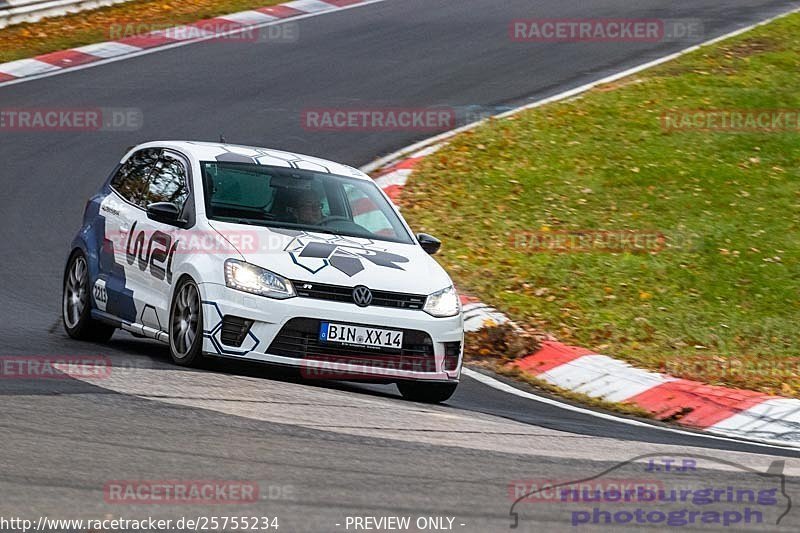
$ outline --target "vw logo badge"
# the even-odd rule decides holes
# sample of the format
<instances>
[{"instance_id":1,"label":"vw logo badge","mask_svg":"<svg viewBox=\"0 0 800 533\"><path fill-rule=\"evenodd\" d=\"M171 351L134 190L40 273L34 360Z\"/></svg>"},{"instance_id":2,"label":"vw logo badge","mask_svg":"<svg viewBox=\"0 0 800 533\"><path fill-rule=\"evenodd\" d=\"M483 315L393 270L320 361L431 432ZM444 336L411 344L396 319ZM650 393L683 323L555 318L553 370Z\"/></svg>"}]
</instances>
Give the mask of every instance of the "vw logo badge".
<instances>
[{"instance_id":1,"label":"vw logo badge","mask_svg":"<svg viewBox=\"0 0 800 533\"><path fill-rule=\"evenodd\" d=\"M372 302L373 297L371 291L366 286L360 285L354 288L352 293L353 299L356 304L361 307L369 306Z\"/></svg>"}]
</instances>

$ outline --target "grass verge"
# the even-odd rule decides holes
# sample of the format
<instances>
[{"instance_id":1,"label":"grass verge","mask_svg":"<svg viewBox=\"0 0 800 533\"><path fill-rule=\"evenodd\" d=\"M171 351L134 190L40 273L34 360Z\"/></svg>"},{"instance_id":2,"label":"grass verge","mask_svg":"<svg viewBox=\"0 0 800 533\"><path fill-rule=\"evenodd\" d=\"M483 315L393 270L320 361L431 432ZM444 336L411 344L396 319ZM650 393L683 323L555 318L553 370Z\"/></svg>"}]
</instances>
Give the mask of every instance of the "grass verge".
<instances>
[{"instance_id":1,"label":"grass verge","mask_svg":"<svg viewBox=\"0 0 800 533\"><path fill-rule=\"evenodd\" d=\"M0 30L0 62L6 62L85 45L112 40L124 29L120 24L144 24L159 29L169 26L196 21L245 10L279 4L287 0L193 0L189 2L182 0L135 0L125 3L60 17L44 19L38 22L14 25Z\"/></svg>"},{"instance_id":2,"label":"grass verge","mask_svg":"<svg viewBox=\"0 0 800 533\"><path fill-rule=\"evenodd\" d=\"M707 382L797 397L800 383L800 129L731 131L664 128L663 116L685 110L799 110L800 15L793 15L613 84L599 87L577 99L534 109L460 135L418 166L399 201L405 215L416 229L434 234L445 240L440 259L462 289L501 309L519 322L557 336L561 340L625 359L637 365ZM603 244L581 240L566 253L550 252L554 236L580 234L608 235L647 232L663 239L643 253L609 253ZM535 251L531 235L548 244Z\"/></svg>"}]
</instances>

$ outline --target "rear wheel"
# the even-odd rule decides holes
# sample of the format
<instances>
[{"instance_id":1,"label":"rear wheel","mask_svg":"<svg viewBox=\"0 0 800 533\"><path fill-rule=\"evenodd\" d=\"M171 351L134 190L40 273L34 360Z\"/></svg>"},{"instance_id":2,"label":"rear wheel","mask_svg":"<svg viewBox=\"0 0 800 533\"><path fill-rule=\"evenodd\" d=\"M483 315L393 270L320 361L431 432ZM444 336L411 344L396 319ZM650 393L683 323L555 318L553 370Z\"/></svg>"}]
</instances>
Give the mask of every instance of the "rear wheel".
<instances>
[{"instance_id":1,"label":"rear wheel","mask_svg":"<svg viewBox=\"0 0 800 533\"><path fill-rule=\"evenodd\" d=\"M198 287L191 278L186 278L180 282L175 292L170 310L170 321L169 336L171 357L176 364L184 366L198 366L202 360L203 328L201 299Z\"/></svg>"},{"instance_id":2,"label":"rear wheel","mask_svg":"<svg viewBox=\"0 0 800 533\"><path fill-rule=\"evenodd\" d=\"M70 337L80 340L105 342L111 338L116 328L98 321L91 318L91 302L88 266L84 255L81 251L77 251L70 257L65 274L62 297L62 319L65 330Z\"/></svg>"},{"instance_id":3,"label":"rear wheel","mask_svg":"<svg viewBox=\"0 0 800 533\"><path fill-rule=\"evenodd\" d=\"M436 383L414 382L398 382L397 386L403 398L407 400L428 403L438 403L443 402L450 398L457 388L458 383Z\"/></svg>"}]
</instances>

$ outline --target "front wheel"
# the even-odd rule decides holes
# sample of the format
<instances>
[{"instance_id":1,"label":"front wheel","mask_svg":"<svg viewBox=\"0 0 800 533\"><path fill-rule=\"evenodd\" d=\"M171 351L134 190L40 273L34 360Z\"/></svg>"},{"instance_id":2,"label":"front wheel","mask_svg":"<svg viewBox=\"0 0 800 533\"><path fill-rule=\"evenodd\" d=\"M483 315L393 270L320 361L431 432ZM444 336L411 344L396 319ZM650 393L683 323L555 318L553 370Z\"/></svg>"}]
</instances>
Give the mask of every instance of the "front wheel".
<instances>
[{"instance_id":1,"label":"front wheel","mask_svg":"<svg viewBox=\"0 0 800 533\"><path fill-rule=\"evenodd\" d=\"M173 362L182 366L197 366L202 362L203 327L201 297L197 286L191 279L187 278L181 281L175 292L170 310L169 337L170 351Z\"/></svg>"},{"instance_id":2,"label":"front wheel","mask_svg":"<svg viewBox=\"0 0 800 533\"><path fill-rule=\"evenodd\" d=\"M70 337L78 340L106 342L110 339L116 328L93 319L91 315L91 298L89 286L89 275L87 262L83 252L77 251L70 257L64 279L62 298L62 320L65 330Z\"/></svg>"},{"instance_id":3,"label":"front wheel","mask_svg":"<svg viewBox=\"0 0 800 533\"><path fill-rule=\"evenodd\" d=\"M457 387L458 383L436 383L414 382L398 382L397 386L403 398L407 400L428 403L437 403L444 402L452 396Z\"/></svg>"}]
</instances>

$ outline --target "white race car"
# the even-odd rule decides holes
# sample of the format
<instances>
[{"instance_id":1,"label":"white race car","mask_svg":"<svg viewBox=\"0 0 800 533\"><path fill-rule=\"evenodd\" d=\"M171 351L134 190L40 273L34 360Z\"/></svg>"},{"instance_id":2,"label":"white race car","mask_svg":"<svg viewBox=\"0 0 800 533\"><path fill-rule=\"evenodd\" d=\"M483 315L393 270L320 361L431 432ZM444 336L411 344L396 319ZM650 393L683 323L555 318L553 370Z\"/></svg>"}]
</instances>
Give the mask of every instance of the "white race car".
<instances>
[{"instance_id":1,"label":"white race car","mask_svg":"<svg viewBox=\"0 0 800 533\"><path fill-rule=\"evenodd\" d=\"M427 234L414 235L393 204L368 175L346 165L277 150L204 142L153 142L130 149L97 194L87 203L82 226L72 244L63 281L63 323L71 338L107 341L117 328L168 343L174 363L193 366L210 355L299 367L308 378L395 382L405 398L434 403L451 397L460 377L463 337L463 322L459 298L448 275L432 257L441 243Z\"/></svg>"}]
</instances>

